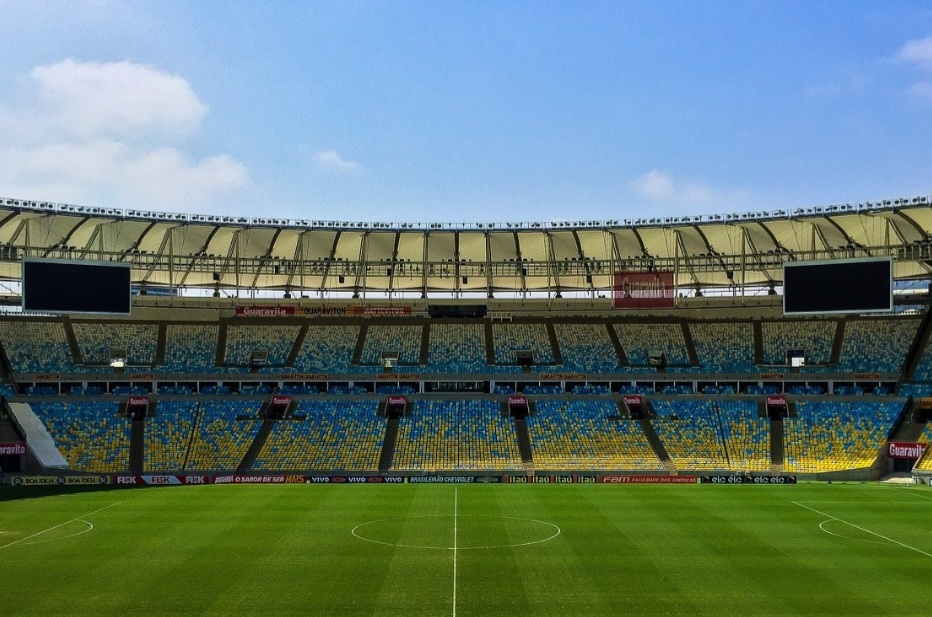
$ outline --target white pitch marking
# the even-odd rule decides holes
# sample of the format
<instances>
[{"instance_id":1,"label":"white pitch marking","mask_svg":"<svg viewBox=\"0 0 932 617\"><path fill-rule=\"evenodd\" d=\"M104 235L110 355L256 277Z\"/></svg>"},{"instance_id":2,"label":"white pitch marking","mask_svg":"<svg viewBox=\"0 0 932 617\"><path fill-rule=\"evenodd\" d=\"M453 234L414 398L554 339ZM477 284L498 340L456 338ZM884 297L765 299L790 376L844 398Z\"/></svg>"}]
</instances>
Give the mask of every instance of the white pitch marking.
<instances>
[{"instance_id":1,"label":"white pitch marking","mask_svg":"<svg viewBox=\"0 0 932 617\"><path fill-rule=\"evenodd\" d=\"M454 527L453 556L453 588L452 611L452 616L456 617L457 582L457 557L458 535L458 487L454 486Z\"/></svg>"},{"instance_id":2,"label":"white pitch marking","mask_svg":"<svg viewBox=\"0 0 932 617\"><path fill-rule=\"evenodd\" d=\"M929 553L867 529L846 521L834 516L810 507L795 501L790 502L803 508L827 517L828 519L837 521L864 532L880 538L889 542L929 557L932 557L932 553Z\"/></svg>"},{"instance_id":3,"label":"white pitch marking","mask_svg":"<svg viewBox=\"0 0 932 617\"><path fill-rule=\"evenodd\" d=\"M32 545L57 541L67 538L77 537L93 530L94 526L89 522L79 518L77 522L81 522L85 524L85 528L80 531L64 536L53 537L46 540L37 540L29 542L23 542L22 546Z\"/></svg>"},{"instance_id":4,"label":"white pitch marking","mask_svg":"<svg viewBox=\"0 0 932 617\"><path fill-rule=\"evenodd\" d=\"M840 538L857 541L882 545L886 543L879 540L872 540L861 538L857 538L838 533L833 532L825 528L825 524L833 522L840 522L835 519L828 519L819 524L819 528L824 532L829 535Z\"/></svg>"},{"instance_id":5,"label":"white pitch marking","mask_svg":"<svg viewBox=\"0 0 932 617\"><path fill-rule=\"evenodd\" d=\"M84 518L110 508L123 502L116 502L107 506L72 519L22 538L9 543L5 545L0 546L0 550L18 544L23 543L28 540L48 532L52 531L70 523L80 521L87 523Z\"/></svg>"},{"instance_id":6,"label":"white pitch marking","mask_svg":"<svg viewBox=\"0 0 932 617\"><path fill-rule=\"evenodd\" d=\"M500 519L534 523L552 528L554 532L546 538L511 544L471 546L457 546L457 551L474 550L488 550L506 548L515 548L545 543L561 535L562 531L560 527L552 523L538 520L518 517L483 515L466 515L471 518ZM415 519L446 517L448 515L418 515L414 516L377 519L359 524L350 530L351 535L360 540L391 547L430 550L453 550L453 546L416 545L387 542L367 537L359 533L362 528L384 522L403 521Z\"/></svg>"}]
</instances>

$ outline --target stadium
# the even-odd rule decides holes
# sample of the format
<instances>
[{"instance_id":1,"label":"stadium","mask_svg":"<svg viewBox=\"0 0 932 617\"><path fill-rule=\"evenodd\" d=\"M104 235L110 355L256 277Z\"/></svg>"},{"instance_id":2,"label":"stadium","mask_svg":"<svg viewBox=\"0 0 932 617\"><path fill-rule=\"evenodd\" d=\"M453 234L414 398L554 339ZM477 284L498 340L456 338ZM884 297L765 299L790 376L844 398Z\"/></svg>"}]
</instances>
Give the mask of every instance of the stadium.
<instances>
[{"instance_id":1,"label":"stadium","mask_svg":"<svg viewBox=\"0 0 932 617\"><path fill-rule=\"evenodd\" d=\"M2 385L0 561L6 581L0 597L19 614L552 614L596 615L629 612L676 614L924 614L915 592L929 589L932 381L929 299L932 244L932 201L919 197L749 213L640 219L461 224L248 218L114 209L0 198L0 276L6 290L0 322ZM29 598L37 580L61 580L62 584ZM185 596L164 590L182 581L193 589ZM100 595L93 588L127 583L127 589Z\"/></svg>"}]
</instances>

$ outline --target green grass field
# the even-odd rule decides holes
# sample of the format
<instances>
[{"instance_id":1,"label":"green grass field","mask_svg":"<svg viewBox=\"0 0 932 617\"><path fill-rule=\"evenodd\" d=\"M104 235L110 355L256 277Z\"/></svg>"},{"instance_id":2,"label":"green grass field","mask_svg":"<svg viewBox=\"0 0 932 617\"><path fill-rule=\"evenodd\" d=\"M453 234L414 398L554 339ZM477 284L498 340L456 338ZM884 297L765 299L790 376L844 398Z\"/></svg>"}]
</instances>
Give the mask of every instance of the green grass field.
<instances>
[{"instance_id":1,"label":"green grass field","mask_svg":"<svg viewBox=\"0 0 932 617\"><path fill-rule=\"evenodd\" d=\"M552 615L930 615L932 608L932 490L922 487L894 487L875 484L806 484L797 486L412 485L384 486L217 486L106 490L58 495L27 489L0 489L0 615L234 615L535 616Z\"/></svg>"}]
</instances>

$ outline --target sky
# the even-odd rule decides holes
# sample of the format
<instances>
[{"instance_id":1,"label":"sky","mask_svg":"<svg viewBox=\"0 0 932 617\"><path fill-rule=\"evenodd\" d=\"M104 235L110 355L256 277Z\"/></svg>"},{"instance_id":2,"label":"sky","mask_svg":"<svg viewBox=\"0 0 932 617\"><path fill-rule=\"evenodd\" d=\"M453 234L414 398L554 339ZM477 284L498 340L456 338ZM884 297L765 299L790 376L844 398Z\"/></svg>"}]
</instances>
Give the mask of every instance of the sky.
<instances>
[{"instance_id":1,"label":"sky","mask_svg":"<svg viewBox=\"0 0 932 617\"><path fill-rule=\"evenodd\" d=\"M429 1L79 0L0 0L0 196L112 208L316 220L471 223L616 219L759 211L932 194L932 4L925 1L585 1L513 0Z\"/></svg>"}]
</instances>

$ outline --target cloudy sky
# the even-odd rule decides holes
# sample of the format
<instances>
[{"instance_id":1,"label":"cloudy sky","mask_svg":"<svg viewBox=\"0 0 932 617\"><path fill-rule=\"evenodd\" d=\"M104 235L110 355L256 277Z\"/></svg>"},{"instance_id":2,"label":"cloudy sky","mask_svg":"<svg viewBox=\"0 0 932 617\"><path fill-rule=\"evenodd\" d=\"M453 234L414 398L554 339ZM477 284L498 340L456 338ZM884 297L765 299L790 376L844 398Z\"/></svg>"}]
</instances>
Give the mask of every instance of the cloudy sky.
<instances>
[{"instance_id":1,"label":"cloudy sky","mask_svg":"<svg viewBox=\"0 0 932 617\"><path fill-rule=\"evenodd\" d=\"M0 1L0 196L108 207L292 218L427 222L547 221L736 212L860 201L932 193L932 6L926 1L636 1L576 2L537 0L384 2L30 0Z\"/></svg>"}]
</instances>

